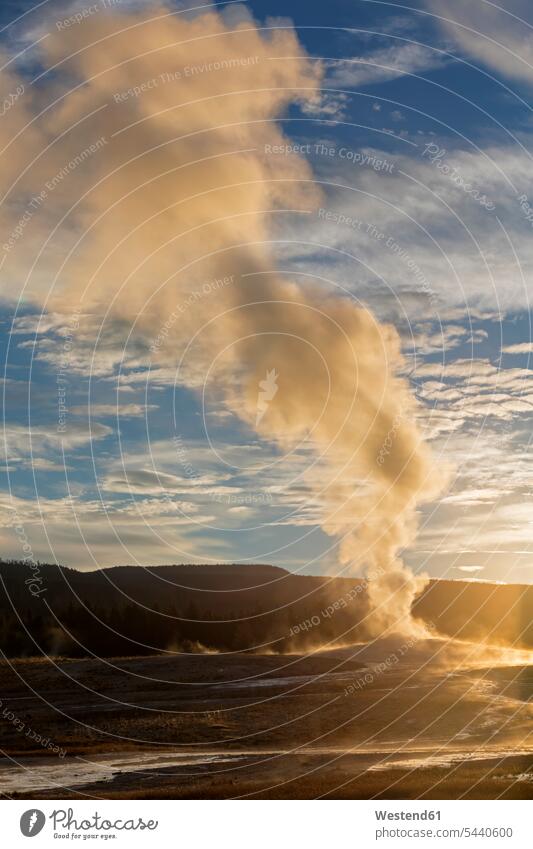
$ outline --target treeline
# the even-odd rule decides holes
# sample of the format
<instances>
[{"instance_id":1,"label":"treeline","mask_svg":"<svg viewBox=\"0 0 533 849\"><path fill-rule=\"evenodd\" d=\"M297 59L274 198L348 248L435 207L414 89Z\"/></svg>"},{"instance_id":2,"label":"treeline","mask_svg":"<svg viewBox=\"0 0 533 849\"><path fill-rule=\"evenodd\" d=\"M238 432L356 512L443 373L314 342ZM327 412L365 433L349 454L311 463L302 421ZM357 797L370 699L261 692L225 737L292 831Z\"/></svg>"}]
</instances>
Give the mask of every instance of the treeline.
<instances>
[{"instance_id":1,"label":"treeline","mask_svg":"<svg viewBox=\"0 0 533 849\"><path fill-rule=\"evenodd\" d=\"M274 566L247 564L173 565L143 568L127 566L84 572L52 564L0 561L0 651L6 658L44 654L74 657L91 656L129 656L161 652L246 651L290 653L366 640L369 608L365 582L357 578L331 578L291 574ZM413 605L413 616L434 624L437 633L461 639L533 649L533 586L456 581L431 581Z\"/></svg>"},{"instance_id":2,"label":"treeline","mask_svg":"<svg viewBox=\"0 0 533 849\"><path fill-rule=\"evenodd\" d=\"M343 594L339 602L339 588L328 582L302 599L290 598L290 603L267 606L263 597L261 605L251 603L251 593L247 595L242 607L220 609L220 592L216 592L217 609L210 609L210 594L204 590L195 594L201 601L190 601L191 592L165 592L175 598L169 602L133 602L119 592L109 591L97 602L92 591L89 599L76 599L71 592L65 602L65 593L47 592L34 598L17 584L17 591L10 593L3 579L0 600L0 648L5 658L35 656L41 654L72 657L95 656L125 656L151 654L159 652L248 651L284 653L304 650L327 643L353 642L362 635L358 614L364 613L363 594L352 588L351 598L343 599L350 592L342 584ZM48 568L46 564L39 564L41 574L46 576ZM232 595L230 604L234 604L239 595ZM0 564L0 580L5 564Z\"/></svg>"}]
</instances>

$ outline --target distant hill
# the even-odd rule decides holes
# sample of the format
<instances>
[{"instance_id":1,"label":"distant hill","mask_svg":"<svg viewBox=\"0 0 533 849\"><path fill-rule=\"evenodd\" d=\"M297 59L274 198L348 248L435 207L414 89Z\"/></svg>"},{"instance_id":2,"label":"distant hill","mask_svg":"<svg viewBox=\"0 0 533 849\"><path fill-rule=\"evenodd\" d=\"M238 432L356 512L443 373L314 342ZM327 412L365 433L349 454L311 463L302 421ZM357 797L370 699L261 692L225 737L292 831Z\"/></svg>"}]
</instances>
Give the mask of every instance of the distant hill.
<instances>
[{"instance_id":1,"label":"distant hill","mask_svg":"<svg viewBox=\"0 0 533 849\"><path fill-rule=\"evenodd\" d=\"M25 564L17 561L0 563L0 576L10 596L25 606L29 604L38 609L40 597L53 604L72 601L75 594L90 602L94 601L103 606L112 606L129 598L139 603L150 604L173 600L181 604L202 598L204 604L226 606L233 593L243 593L250 601L251 593L257 589L260 594L263 586L274 587L281 579L289 577L289 573L280 568L267 565L218 564L198 565L181 564L146 567L130 566L119 566L86 572L52 564L41 564L32 570ZM32 577L38 581L34 589L41 588L46 591L33 597L25 581L31 581Z\"/></svg>"},{"instance_id":2,"label":"distant hill","mask_svg":"<svg viewBox=\"0 0 533 849\"><path fill-rule=\"evenodd\" d=\"M528 648L533 648L533 585L502 584L474 581L463 581L433 580L419 597L413 607L413 614L427 621L432 621L441 633L462 639Z\"/></svg>"},{"instance_id":3,"label":"distant hill","mask_svg":"<svg viewBox=\"0 0 533 849\"><path fill-rule=\"evenodd\" d=\"M178 650L265 651L282 652L301 650L328 641L352 642L365 638L364 621L369 608L361 579L343 579L294 575L279 567L252 564L176 565L148 567L121 566L84 573L58 565L40 564L34 569L21 562L0 562L0 647L7 656L31 655L41 651L73 655L127 655Z\"/></svg>"},{"instance_id":4,"label":"distant hill","mask_svg":"<svg viewBox=\"0 0 533 849\"><path fill-rule=\"evenodd\" d=\"M369 604L363 579L295 575L279 567L257 564L166 565L149 567L123 566L85 572L50 564L29 565L18 561L0 561L0 648L6 657L27 656L44 652L74 656L115 656L171 651L304 651L325 644L341 644L366 640ZM533 586L454 581L432 581L414 604L413 614L426 622L433 622L440 633L455 637L533 648Z\"/></svg>"}]
</instances>

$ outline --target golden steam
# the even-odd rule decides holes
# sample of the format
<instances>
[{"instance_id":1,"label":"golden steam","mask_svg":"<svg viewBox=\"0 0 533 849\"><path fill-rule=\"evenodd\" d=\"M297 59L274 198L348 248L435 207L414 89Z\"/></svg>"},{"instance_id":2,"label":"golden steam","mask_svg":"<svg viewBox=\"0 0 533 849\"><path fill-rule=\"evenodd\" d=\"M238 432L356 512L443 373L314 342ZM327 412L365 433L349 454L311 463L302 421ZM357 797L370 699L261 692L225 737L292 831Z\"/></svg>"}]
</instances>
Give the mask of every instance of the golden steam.
<instances>
[{"instance_id":1,"label":"golden steam","mask_svg":"<svg viewBox=\"0 0 533 849\"><path fill-rule=\"evenodd\" d=\"M273 21L263 30L243 12L184 15L150 5L150 13L112 14L101 12L66 28L56 28L40 43L40 60L48 72L24 90L0 123L4 167L1 175L4 283L46 309L66 313L78 308L126 326L152 347L152 365L176 367L192 339L178 376L189 387L203 387L208 369L226 408L282 450L304 443L320 475L310 476L324 531L339 540L340 561L348 572L369 568L374 631L411 629L410 604L424 582L403 565L399 554L415 535L417 505L439 491L439 476L415 423L415 403L407 381L400 376L404 367L397 334L351 298L306 277L288 278L277 272L272 246L272 229L289 211L313 211L321 199L308 162L286 149L288 141L278 121L292 102L313 103L319 98L320 66L307 57L290 26ZM213 296L200 297L169 329L164 346L153 345L170 313L207 280L230 278ZM278 384L272 400L258 416L258 385L274 373ZM22 77L11 71L3 76L4 94L21 85Z\"/></svg>"}]
</instances>

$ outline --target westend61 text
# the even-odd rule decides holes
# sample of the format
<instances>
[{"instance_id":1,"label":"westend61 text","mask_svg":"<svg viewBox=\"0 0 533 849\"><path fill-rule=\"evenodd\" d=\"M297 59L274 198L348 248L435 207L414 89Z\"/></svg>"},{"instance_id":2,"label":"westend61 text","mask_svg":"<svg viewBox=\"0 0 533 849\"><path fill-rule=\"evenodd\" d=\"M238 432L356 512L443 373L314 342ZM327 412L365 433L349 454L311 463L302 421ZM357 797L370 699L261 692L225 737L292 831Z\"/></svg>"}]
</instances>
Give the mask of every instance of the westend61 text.
<instances>
[{"instance_id":1,"label":"westend61 text","mask_svg":"<svg viewBox=\"0 0 533 849\"><path fill-rule=\"evenodd\" d=\"M440 809L436 811L430 810L425 810L420 812L406 811L393 811L375 810L376 819L383 821L385 820L394 821L431 821L435 820L440 821L441 815Z\"/></svg>"}]
</instances>

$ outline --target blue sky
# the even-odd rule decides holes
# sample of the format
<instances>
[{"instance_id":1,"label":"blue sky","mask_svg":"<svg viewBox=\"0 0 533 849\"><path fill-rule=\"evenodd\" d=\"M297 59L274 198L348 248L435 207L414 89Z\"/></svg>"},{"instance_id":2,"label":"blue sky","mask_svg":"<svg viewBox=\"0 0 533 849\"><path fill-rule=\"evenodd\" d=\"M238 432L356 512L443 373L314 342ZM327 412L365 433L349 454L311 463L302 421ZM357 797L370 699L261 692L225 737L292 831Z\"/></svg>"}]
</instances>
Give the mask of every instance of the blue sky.
<instances>
[{"instance_id":1,"label":"blue sky","mask_svg":"<svg viewBox=\"0 0 533 849\"><path fill-rule=\"evenodd\" d=\"M532 582L533 511L531 505L531 292L533 249L533 171L531 167L533 24L527 2L509 2L498 14L489 3L430 2L411 5L345 0L323 4L269 2L226 10L227 20L248 14L262 26L295 26L300 43L323 70L321 101L291 105L280 122L289 144L298 145L323 193L318 205L304 214L272 216L270 235L277 268L301 281L312 277L344 289L400 333L410 383L419 403L417 418L439 464L451 470L445 492L420 508L419 533L404 555L410 565L435 577L466 577ZM2 556L21 556L21 541L13 526L13 514L23 523L34 557L84 568L122 563L203 562L267 562L316 575L337 570L336 540L323 532L305 445L286 455L220 404L217 387L206 378L204 394L192 380L183 379L170 356L166 366L150 358L131 326L101 325L98 317L42 307L42 279L22 290L22 277L10 269L7 259L2 282L1 337L4 397L4 453L0 483ZM23 51L13 64L27 84L44 67L34 41L89 4L3 4L3 56ZM22 196L9 208L13 226L26 207ZM195 304L184 307L175 323L187 325ZM65 430L58 429L58 403L65 398ZM32 253L32 221L20 238ZM288 155L271 153L274 171ZM121 3L125 11L143 5Z\"/></svg>"}]
</instances>

